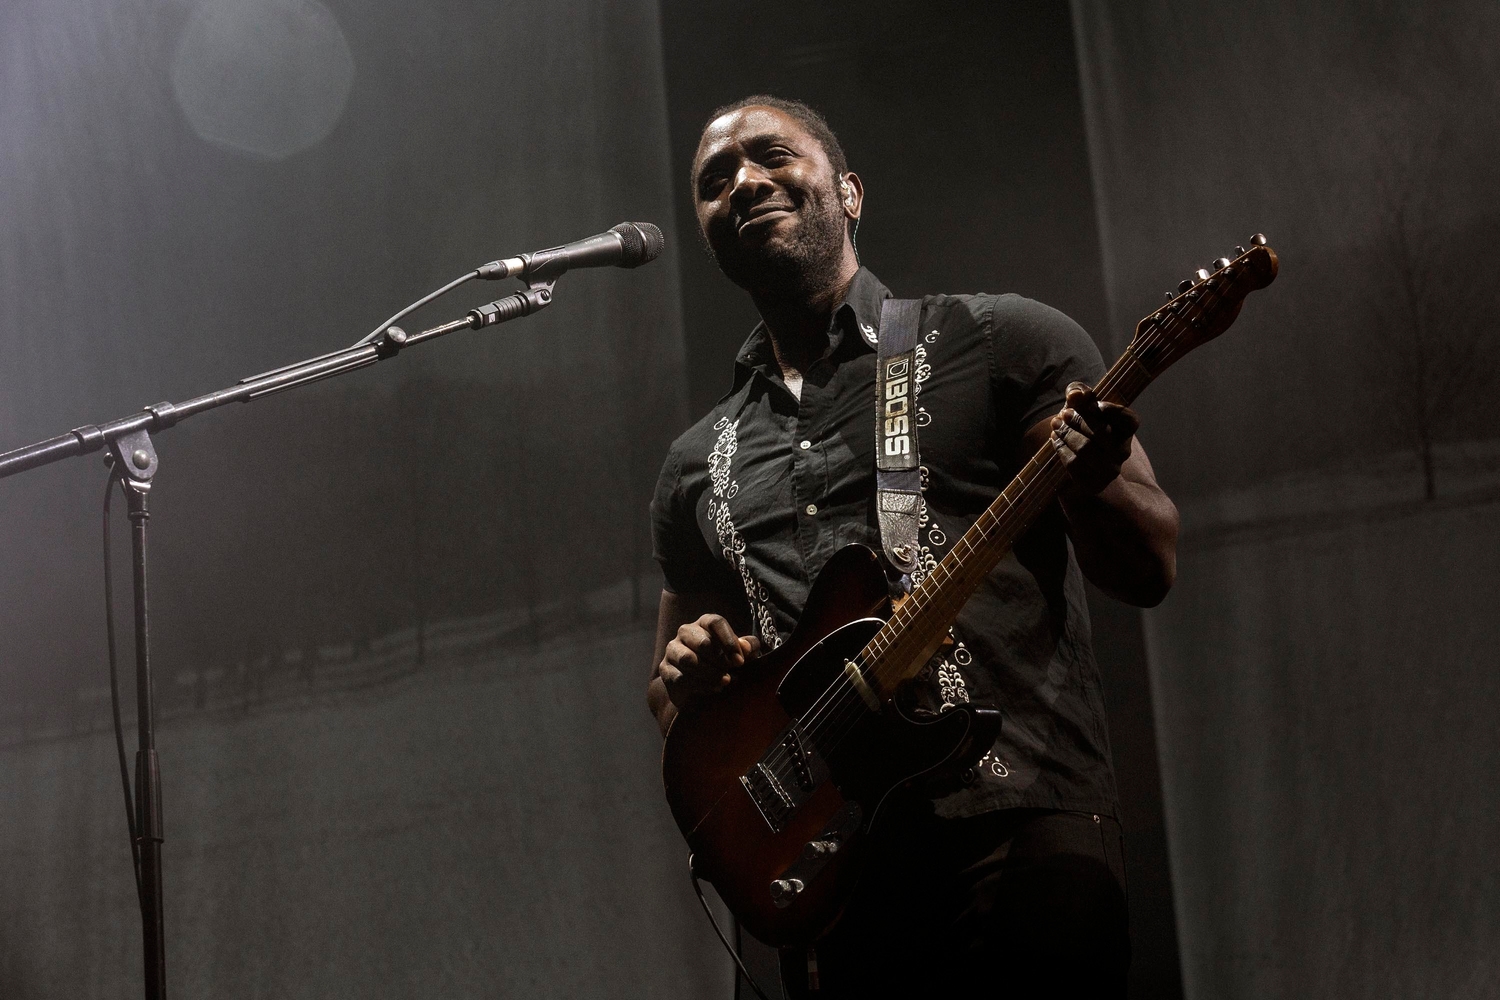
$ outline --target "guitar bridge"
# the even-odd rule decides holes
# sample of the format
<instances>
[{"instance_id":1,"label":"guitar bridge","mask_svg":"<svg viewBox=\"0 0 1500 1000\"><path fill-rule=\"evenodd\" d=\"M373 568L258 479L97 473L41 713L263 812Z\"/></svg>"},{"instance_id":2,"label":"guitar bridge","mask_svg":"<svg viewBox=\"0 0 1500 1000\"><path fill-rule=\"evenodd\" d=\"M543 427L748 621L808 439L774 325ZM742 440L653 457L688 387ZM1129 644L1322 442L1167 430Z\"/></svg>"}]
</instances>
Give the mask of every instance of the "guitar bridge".
<instances>
[{"instance_id":1,"label":"guitar bridge","mask_svg":"<svg viewBox=\"0 0 1500 1000\"><path fill-rule=\"evenodd\" d=\"M815 752L807 749L802 735L794 722L749 771L740 776L740 782L773 832L780 833L797 809L828 776L827 767Z\"/></svg>"}]
</instances>

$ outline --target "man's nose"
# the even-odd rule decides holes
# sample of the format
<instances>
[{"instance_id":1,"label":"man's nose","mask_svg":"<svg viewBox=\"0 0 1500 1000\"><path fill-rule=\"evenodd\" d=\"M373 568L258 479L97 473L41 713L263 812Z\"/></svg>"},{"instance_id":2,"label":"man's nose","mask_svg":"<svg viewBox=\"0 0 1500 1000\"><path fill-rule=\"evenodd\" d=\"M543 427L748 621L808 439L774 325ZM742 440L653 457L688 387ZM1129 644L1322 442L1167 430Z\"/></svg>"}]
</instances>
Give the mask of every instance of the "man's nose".
<instances>
[{"instance_id":1,"label":"man's nose","mask_svg":"<svg viewBox=\"0 0 1500 1000\"><path fill-rule=\"evenodd\" d=\"M740 166L734 174L730 197L732 201L749 201L759 196L772 183L758 164L747 163Z\"/></svg>"}]
</instances>

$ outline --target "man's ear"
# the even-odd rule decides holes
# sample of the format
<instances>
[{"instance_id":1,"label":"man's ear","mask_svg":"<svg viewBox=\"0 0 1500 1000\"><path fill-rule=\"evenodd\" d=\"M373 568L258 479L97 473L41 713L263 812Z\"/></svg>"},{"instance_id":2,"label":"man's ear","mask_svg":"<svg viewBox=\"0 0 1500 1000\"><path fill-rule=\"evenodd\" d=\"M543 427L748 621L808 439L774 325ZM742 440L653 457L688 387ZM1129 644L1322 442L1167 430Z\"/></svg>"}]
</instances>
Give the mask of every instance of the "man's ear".
<instances>
[{"instance_id":1,"label":"man's ear","mask_svg":"<svg viewBox=\"0 0 1500 1000\"><path fill-rule=\"evenodd\" d=\"M862 211L863 191L862 183L857 174L849 171L840 176L838 190L841 205L846 216L852 220L858 220Z\"/></svg>"}]
</instances>

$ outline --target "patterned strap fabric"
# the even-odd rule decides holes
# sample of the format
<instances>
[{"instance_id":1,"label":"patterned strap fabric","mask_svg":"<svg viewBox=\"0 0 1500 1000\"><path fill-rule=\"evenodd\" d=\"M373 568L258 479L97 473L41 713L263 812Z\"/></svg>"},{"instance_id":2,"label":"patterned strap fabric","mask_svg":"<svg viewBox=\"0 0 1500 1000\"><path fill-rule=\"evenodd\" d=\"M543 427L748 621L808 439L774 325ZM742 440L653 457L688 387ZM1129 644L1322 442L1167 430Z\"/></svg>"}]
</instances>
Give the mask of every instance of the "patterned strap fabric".
<instances>
[{"instance_id":1,"label":"patterned strap fabric","mask_svg":"<svg viewBox=\"0 0 1500 1000\"><path fill-rule=\"evenodd\" d=\"M918 538L921 491L915 397L915 353L921 301L888 299L883 304L878 337L876 391L876 463L877 513L885 555L904 574L910 574L918 567Z\"/></svg>"}]
</instances>

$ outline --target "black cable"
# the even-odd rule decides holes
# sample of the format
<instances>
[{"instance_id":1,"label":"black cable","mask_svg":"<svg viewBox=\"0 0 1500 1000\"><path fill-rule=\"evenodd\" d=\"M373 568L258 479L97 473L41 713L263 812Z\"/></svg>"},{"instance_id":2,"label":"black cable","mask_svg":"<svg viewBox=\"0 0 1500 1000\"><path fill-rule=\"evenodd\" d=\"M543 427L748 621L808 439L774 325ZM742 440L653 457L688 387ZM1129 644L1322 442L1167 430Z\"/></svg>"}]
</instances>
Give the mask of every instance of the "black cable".
<instances>
[{"instance_id":1,"label":"black cable","mask_svg":"<svg viewBox=\"0 0 1500 1000\"><path fill-rule=\"evenodd\" d=\"M721 929L711 910L700 885L699 880L693 865L693 855L689 855L689 872L693 887L700 903L719 939L736 964L739 970L756 994L762 1000L769 1000L766 994L750 974L736 948L733 947Z\"/></svg>"},{"instance_id":2,"label":"black cable","mask_svg":"<svg viewBox=\"0 0 1500 1000\"><path fill-rule=\"evenodd\" d=\"M112 493L117 480L112 472L107 483L103 506L103 550L106 626L114 731L124 795L131 853L138 897L143 906L139 845L131 784L124 745L119 693L117 665L117 651L113 603L110 517Z\"/></svg>"},{"instance_id":3,"label":"black cable","mask_svg":"<svg viewBox=\"0 0 1500 1000\"><path fill-rule=\"evenodd\" d=\"M392 316L370 333L357 342L352 346L359 347L374 341L387 328L415 310L454 289L460 285L479 276L480 272L476 269L419 299Z\"/></svg>"}]
</instances>

